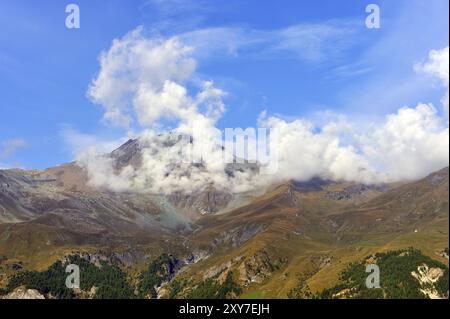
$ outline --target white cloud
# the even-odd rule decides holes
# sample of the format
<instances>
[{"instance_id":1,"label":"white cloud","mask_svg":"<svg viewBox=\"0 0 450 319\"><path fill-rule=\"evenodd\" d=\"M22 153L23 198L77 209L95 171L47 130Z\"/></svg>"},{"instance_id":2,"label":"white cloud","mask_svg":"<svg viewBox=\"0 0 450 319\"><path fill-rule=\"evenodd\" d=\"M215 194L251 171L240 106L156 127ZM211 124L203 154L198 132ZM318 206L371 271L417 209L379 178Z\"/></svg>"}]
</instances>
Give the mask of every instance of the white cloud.
<instances>
[{"instance_id":1,"label":"white cloud","mask_svg":"<svg viewBox=\"0 0 450 319\"><path fill-rule=\"evenodd\" d=\"M300 58L312 61L321 61L326 58L328 59L345 49L349 47L356 41L358 29L350 22L345 23L341 22L331 21L331 22L320 24L298 25L292 26L275 32L275 38L280 38L279 42L275 40L273 50L284 50L294 52Z\"/></svg>"},{"instance_id":2,"label":"white cloud","mask_svg":"<svg viewBox=\"0 0 450 319\"><path fill-rule=\"evenodd\" d=\"M91 186L108 189L117 192L129 191L133 189L132 186L133 169L130 167L125 167L119 172L114 169L114 163L112 158L106 156L95 147L90 147L82 152L78 157L79 162L88 172L89 183Z\"/></svg>"},{"instance_id":3,"label":"white cloud","mask_svg":"<svg viewBox=\"0 0 450 319\"><path fill-rule=\"evenodd\" d=\"M111 168L105 168L113 163L98 151L84 152L79 156L80 162L88 168L91 173L92 180L95 185L112 187L116 190L131 187L138 189L146 188L154 192L162 192L168 190L193 188L210 183L222 183L226 178L223 164L217 165L215 159L220 149L215 137L218 130L215 126L216 122L226 110L222 99L226 93L215 87L213 81L194 81L196 62L192 56L192 48L184 44L177 38L149 40L142 35L143 30L139 27L121 39L115 40L109 50L100 56L100 73L93 81L88 94L94 101L105 107L105 119L116 125L128 127L134 121L138 122L143 129L141 133L141 142L147 146L142 150L143 163L137 172L134 167L128 167L117 174L116 179L102 177L104 174L114 172ZM193 128L202 132L202 146L212 149L203 160L205 168L188 168L193 171L188 173L186 165L172 166L178 155L161 146L157 132L163 128L167 122L172 123L172 130L178 134L191 135ZM91 142L90 138L76 136L77 141ZM196 93L190 94L187 86L196 86ZM191 175L188 180L187 173ZM97 169L98 164L102 169Z\"/></svg>"},{"instance_id":4,"label":"white cloud","mask_svg":"<svg viewBox=\"0 0 450 319\"><path fill-rule=\"evenodd\" d=\"M347 124L331 122L322 127L318 130L313 124L305 120L300 119L289 122L277 117L261 118L259 125L271 128L276 128L279 134L278 149L278 170L275 179L279 181L292 179L301 180L308 180L313 177L316 176L338 180L355 180L367 182L371 182L375 180L375 175L370 163L357 153L354 147L349 145L343 145L340 135L348 129Z\"/></svg>"},{"instance_id":5,"label":"white cloud","mask_svg":"<svg viewBox=\"0 0 450 319\"><path fill-rule=\"evenodd\" d=\"M151 40L142 36L142 27L134 30L121 39L115 39L109 51L101 54L100 61L101 68L98 75L93 81L89 89L88 94L93 101L104 106L106 110L104 118L114 124L128 127L133 120L131 112L135 108L141 107L133 103L134 99L140 101L142 92L150 92L164 99L163 89L173 89L175 85L190 78L195 69L195 62L190 56L192 48L184 45L175 38L165 40L161 39ZM158 110L158 105L154 105L150 110L140 109L140 113L148 111L148 119L152 119L152 114L162 115Z\"/></svg>"},{"instance_id":6,"label":"white cloud","mask_svg":"<svg viewBox=\"0 0 450 319\"><path fill-rule=\"evenodd\" d=\"M127 166L117 172L112 161L95 147L90 147L79 156L80 163L88 169L91 183L95 186L106 187L115 191L133 190L160 193L170 193L176 191L193 192L210 185L233 192L246 191L256 187L290 179L307 180L315 176L340 180L374 183L418 178L449 164L448 122L441 119L432 104L419 104L415 108L405 107L387 116L384 121L360 129L342 116L333 116L318 126L304 119L288 121L276 116L260 115L258 126L277 129L279 138L277 145L278 171L272 175L255 175L246 171L230 176L225 173L225 163L221 160L222 145L216 123L225 111L223 100L225 92L215 87L212 81L200 81L196 71L197 59L195 41L199 35L152 39L145 38L142 29L136 29L121 39L114 40L110 50L102 54L100 60L100 71L89 89L90 97L105 108L105 118L115 124L129 127L132 122L140 123L143 131L139 133L142 149L142 163L141 167ZM203 148L202 165L191 165L177 147L166 147L168 135L158 135L169 124L173 135L192 135L194 130L201 133L194 142L184 144L193 153ZM448 62L446 74L442 57L443 51L431 51L430 61L420 67L424 71L436 76L448 85ZM70 132L68 140L74 140L79 144L95 144L95 139ZM287 37L293 39L303 35L302 30L289 30ZM320 55L313 45L311 57ZM277 49L286 47L289 41Z\"/></svg>"},{"instance_id":7,"label":"white cloud","mask_svg":"<svg viewBox=\"0 0 450 319\"><path fill-rule=\"evenodd\" d=\"M357 42L359 35L359 27L354 21L346 21L332 20L322 23L297 24L284 28L272 30L263 30L240 27L227 27L205 28L179 34L178 37L185 43L195 48L195 55L202 58L228 55L235 56L239 55L266 58L283 55L309 62L318 62L338 56Z\"/></svg>"},{"instance_id":8,"label":"white cloud","mask_svg":"<svg viewBox=\"0 0 450 319\"><path fill-rule=\"evenodd\" d=\"M383 123L375 123L363 130L358 130L352 123L344 122L330 122L318 127L307 121L301 119L288 122L277 117L262 118L260 125L278 129L280 137L278 147L279 168L275 179L279 181L291 179L306 180L316 176L338 180L355 181L367 183L375 183L417 179L431 172L449 165L449 130L432 105L426 104L420 104L414 108L404 107L394 114L388 115ZM345 137L350 134L352 144L344 143Z\"/></svg>"},{"instance_id":9,"label":"white cloud","mask_svg":"<svg viewBox=\"0 0 450 319\"><path fill-rule=\"evenodd\" d=\"M449 110L449 47L445 48L440 50L431 50L429 54L428 61L422 64L417 64L415 67L417 71L425 72L439 80L442 86L443 86L447 89L446 93L441 100L444 108L448 116Z\"/></svg>"},{"instance_id":10,"label":"white cloud","mask_svg":"<svg viewBox=\"0 0 450 319\"><path fill-rule=\"evenodd\" d=\"M386 121L382 126L373 128L361 140L364 155L368 160L377 165L378 169L386 174L389 181L408 179L417 179L431 172L447 166L449 162L449 128L444 123L443 119L439 117L435 108L430 104L420 104L415 108L402 108L397 113L387 116Z\"/></svg>"}]
</instances>

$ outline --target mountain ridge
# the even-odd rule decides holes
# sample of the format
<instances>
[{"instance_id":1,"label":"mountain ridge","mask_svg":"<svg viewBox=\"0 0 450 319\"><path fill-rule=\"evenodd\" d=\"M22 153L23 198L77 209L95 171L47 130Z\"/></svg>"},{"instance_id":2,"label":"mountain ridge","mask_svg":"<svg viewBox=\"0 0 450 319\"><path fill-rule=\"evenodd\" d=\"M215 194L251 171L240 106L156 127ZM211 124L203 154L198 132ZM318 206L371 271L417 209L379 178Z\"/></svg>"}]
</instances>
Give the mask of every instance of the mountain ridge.
<instances>
[{"instance_id":1,"label":"mountain ridge","mask_svg":"<svg viewBox=\"0 0 450 319\"><path fill-rule=\"evenodd\" d=\"M73 162L44 170L0 170L0 255L11 261L5 265L7 279L22 269L45 269L58 260L77 251L95 254L100 251L127 256L127 263L133 273L163 252L172 254L180 260L196 260L188 262L161 287L158 296L165 298L174 284L187 281L192 283L180 297L196 293L192 289L197 283L207 280L221 284L228 278L243 288L242 296L264 296L285 298L296 285L300 275L314 294L334 284L347 264L374 253L407 248L411 245L447 265L449 260L439 253L448 247L448 166L416 181L379 185L366 185L357 183L326 180L317 177L305 182L290 180L247 194L233 194L221 191L208 184L202 192L191 194L175 193L168 195L125 192L120 193L96 188L89 184L89 176L83 168ZM130 140L110 154L117 160L116 168L132 164L138 166L139 145L137 140ZM21 267L18 271L14 265L20 262ZM6 282L0 278L0 287Z\"/></svg>"}]
</instances>

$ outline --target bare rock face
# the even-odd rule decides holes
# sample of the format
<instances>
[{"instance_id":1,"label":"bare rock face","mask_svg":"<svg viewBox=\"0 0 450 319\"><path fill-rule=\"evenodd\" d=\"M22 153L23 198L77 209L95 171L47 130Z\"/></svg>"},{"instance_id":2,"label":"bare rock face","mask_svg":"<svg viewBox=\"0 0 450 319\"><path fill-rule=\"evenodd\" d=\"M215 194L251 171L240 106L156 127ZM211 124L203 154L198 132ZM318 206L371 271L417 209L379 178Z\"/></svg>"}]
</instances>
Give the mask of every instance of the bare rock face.
<instances>
[{"instance_id":1,"label":"bare rock face","mask_svg":"<svg viewBox=\"0 0 450 319\"><path fill-rule=\"evenodd\" d=\"M384 193L389 189L386 185L374 185L356 184L351 186L347 187L340 191L328 192L327 191L326 198L340 201L345 200L351 200L357 197L371 192Z\"/></svg>"},{"instance_id":2,"label":"bare rock face","mask_svg":"<svg viewBox=\"0 0 450 319\"><path fill-rule=\"evenodd\" d=\"M142 147L140 144L139 140L135 139L130 139L124 144L110 154L114 161L116 170L119 170L129 165L134 167L138 167L141 165L142 157L141 150L142 152Z\"/></svg>"},{"instance_id":3,"label":"bare rock face","mask_svg":"<svg viewBox=\"0 0 450 319\"><path fill-rule=\"evenodd\" d=\"M441 299L441 297L437 291L434 285L438 281L440 277L444 275L444 271L439 268L429 268L427 264L423 264L418 267L416 271L411 272L411 275L418 280L421 286L421 290L423 294L427 295L431 299Z\"/></svg>"},{"instance_id":4,"label":"bare rock face","mask_svg":"<svg viewBox=\"0 0 450 319\"><path fill-rule=\"evenodd\" d=\"M233 194L225 191L220 191L211 186L207 187L201 192L194 194L186 194L179 192L173 193L168 196L168 201L178 208L185 211L189 211L197 213L201 215L213 214L227 207L227 206L233 198Z\"/></svg>"},{"instance_id":5,"label":"bare rock face","mask_svg":"<svg viewBox=\"0 0 450 319\"><path fill-rule=\"evenodd\" d=\"M252 283L261 283L267 278L271 277L273 272L277 271L279 269L285 264L285 260L276 258L263 249L250 257L246 258L244 262L240 265L238 269L239 273L239 280L246 286Z\"/></svg>"},{"instance_id":6,"label":"bare rock face","mask_svg":"<svg viewBox=\"0 0 450 319\"><path fill-rule=\"evenodd\" d=\"M13 291L5 296L1 296L0 299L45 299L45 297L36 290L34 289L27 289L24 287L18 287Z\"/></svg>"}]
</instances>

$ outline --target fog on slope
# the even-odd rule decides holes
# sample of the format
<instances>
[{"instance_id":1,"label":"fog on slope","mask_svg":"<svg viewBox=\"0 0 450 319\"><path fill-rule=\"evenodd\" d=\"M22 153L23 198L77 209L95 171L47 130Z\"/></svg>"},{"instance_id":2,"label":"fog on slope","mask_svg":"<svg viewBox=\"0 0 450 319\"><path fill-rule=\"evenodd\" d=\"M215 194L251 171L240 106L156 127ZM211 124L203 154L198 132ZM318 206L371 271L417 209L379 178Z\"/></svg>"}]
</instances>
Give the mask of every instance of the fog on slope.
<instances>
[{"instance_id":1,"label":"fog on slope","mask_svg":"<svg viewBox=\"0 0 450 319\"><path fill-rule=\"evenodd\" d=\"M448 118L443 118L432 104L421 103L414 107L403 107L393 114L387 115L383 123L376 123L361 130L343 117L319 127L306 119L287 121L277 116L269 116L265 112L258 117L257 125L276 133L270 141L270 153L275 155L276 169L269 174L257 174L253 169L238 169L230 173L227 162L222 160L224 155L235 159L236 155L230 144L224 143L216 123L226 110L223 98L227 93L216 87L212 81L202 81L196 71L196 48L182 42L178 37L164 38L147 38L140 27L121 38L114 40L111 48L100 55L100 70L90 85L88 93L93 102L99 104L105 109L104 120L112 124L129 129L137 125L143 128L139 133L139 165L133 164L117 167L113 158L99 150L95 145L77 153L78 162L87 169L91 185L118 191L141 191L168 194L176 191L195 192L209 186L234 193L245 192L270 184L291 179L303 181L316 176L328 179L369 183L379 183L418 178L449 164L449 137ZM442 101L444 109L448 110L448 64L449 52L448 47L441 50L432 50L427 61L414 66L416 71L426 73L439 79L446 88L447 92ZM166 142L172 136L190 136L197 135L194 141L183 139L168 146ZM200 151L202 155L200 163L192 163L187 156ZM259 169L264 168L265 163L259 162ZM250 145L262 146L255 140ZM177 123L168 129L167 123Z\"/></svg>"}]
</instances>

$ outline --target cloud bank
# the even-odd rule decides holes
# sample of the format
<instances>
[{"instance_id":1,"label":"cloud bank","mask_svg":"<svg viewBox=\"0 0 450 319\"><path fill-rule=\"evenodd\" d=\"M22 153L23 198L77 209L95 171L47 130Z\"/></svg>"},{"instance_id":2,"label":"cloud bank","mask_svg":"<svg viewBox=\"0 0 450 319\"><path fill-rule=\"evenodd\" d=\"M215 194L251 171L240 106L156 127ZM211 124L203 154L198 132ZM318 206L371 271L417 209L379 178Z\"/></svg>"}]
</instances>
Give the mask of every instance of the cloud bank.
<instances>
[{"instance_id":1,"label":"cloud bank","mask_svg":"<svg viewBox=\"0 0 450 319\"><path fill-rule=\"evenodd\" d=\"M195 41L185 45L186 37L148 38L143 35L143 30L139 28L119 39L115 39L109 50L100 55L100 71L91 83L88 94L92 101L105 108L104 120L114 125L129 128L138 126L141 146L141 166L131 165L117 169L112 159L93 147L86 151L78 151L78 162L88 170L91 183L95 186L108 188L115 191L144 191L167 194L175 191L194 192L210 185L231 192L241 192L291 179L306 180L316 176L332 179L368 183L379 183L418 178L449 164L449 137L448 120L441 117L433 105L421 103L414 107L402 107L396 113L387 115L382 123L374 123L361 129L343 117L318 126L306 119L287 121L277 116L259 115L258 126L276 130L278 137L271 147L276 147L278 169L272 174L257 174L248 170L236 170L231 174L226 172L227 166L221 159L223 155L223 145L217 123L226 110L223 100L226 92L216 87L211 80L202 80L196 73L197 63ZM427 61L415 66L417 71L426 73L438 79L447 89L447 94L441 101L448 112L448 47L442 50L432 50ZM175 135L192 136L194 130L201 133L193 143L185 142L184 147L195 153L199 147L203 150L202 165L193 165L182 159L178 147L167 147L167 131ZM287 33L298 33L302 30L291 29ZM225 152L234 153L226 147Z\"/></svg>"}]
</instances>

